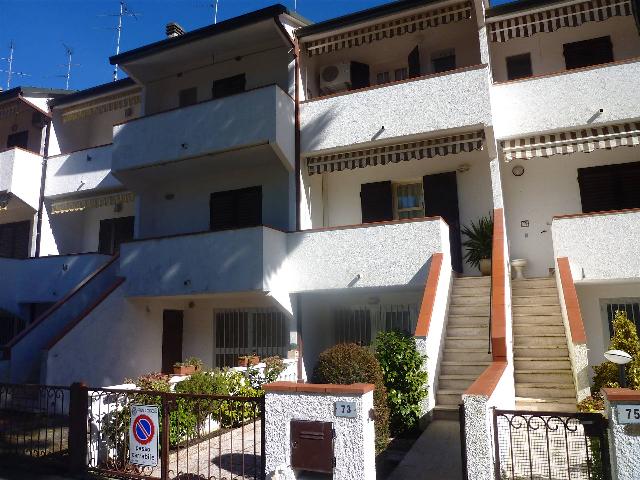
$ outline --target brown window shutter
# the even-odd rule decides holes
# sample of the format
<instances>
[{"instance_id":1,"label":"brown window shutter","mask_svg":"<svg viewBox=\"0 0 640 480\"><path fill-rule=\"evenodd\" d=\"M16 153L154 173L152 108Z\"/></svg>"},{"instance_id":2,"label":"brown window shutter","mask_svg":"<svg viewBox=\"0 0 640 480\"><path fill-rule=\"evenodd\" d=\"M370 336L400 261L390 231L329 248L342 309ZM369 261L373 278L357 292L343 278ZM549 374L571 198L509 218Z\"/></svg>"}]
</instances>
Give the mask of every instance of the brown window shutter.
<instances>
[{"instance_id":1,"label":"brown window shutter","mask_svg":"<svg viewBox=\"0 0 640 480\"><path fill-rule=\"evenodd\" d=\"M391 181L380 182L361 184L361 194L362 223L368 223L373 222L393 220L393 209L392 186Z\"/></svg>"},{"instance_id":2,"label":"brown window shutter","mask_svg":"<svg viewBox=\"0 0 640 480\"><path fill-rule=\"evenodd\" d=\"M210 230L219 230L257 226L262 224L262 186L256 186L242 189L219 192L212 193L210 197Z\"/></svg>"},{"instance_id":3,"label":"brown window shutter","mask_svg":"<svg viewBox=\"0 0 640 480\"><path fill-rule=\"evenodd\" d=\"M617 210L633 208L640 208L640 162L630 162L632 163L598 166L578 169L578 181L583 213Z\"/></svg>"}]
</instances>

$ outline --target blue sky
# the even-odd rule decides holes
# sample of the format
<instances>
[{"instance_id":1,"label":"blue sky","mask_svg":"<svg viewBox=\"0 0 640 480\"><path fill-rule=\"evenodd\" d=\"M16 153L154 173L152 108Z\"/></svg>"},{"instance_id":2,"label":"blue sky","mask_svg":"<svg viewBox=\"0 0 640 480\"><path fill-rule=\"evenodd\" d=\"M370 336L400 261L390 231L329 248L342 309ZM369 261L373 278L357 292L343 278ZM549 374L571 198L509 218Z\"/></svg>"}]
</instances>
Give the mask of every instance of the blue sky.
<instances>
[{"instance_id":1,"label":"blue sky","mask_svg":"<svg viewBox=\"0 0 640 480\"><path fill-rule=\"evenodd\" d=\"M8 57L10 40L15 43L13 70L31 75L26 77L14 76L11 87L19 85L33 85L64 89L65 82L66 62L65 43L73 48L72 69L70 89L81 89L110 81L113 67L108 64L108 57L115 53L116 23L118 19L114 16L119 10L119 0L0 0L0 57ZM130 9L140 14L137 19L125 18L121 47L122 52L163 38L165 23L176 21L188 31L213 23L213 0L126 0ZM390 0L297 0L297 12L314 22L386 3ZM219 21L273 4L278 0L219 0ZM6 89L6 73L0 72L0 85ZM293 9L295 0L281 0L280 2ZM7 62L0 59L0 70L7 70Z\"/></svg>"}]
</instances>

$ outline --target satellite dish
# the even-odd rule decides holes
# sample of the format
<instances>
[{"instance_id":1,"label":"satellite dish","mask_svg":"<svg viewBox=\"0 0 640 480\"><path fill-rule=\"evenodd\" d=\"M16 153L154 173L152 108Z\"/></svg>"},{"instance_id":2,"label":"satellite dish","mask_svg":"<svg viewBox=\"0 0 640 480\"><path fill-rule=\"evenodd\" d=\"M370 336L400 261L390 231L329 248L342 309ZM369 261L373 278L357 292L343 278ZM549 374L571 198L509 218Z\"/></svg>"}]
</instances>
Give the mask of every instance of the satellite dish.
<instances>
[{"instance_id":1,"label":"satellite dish","mask_svg":"<svg viewBox=\"0 0 640 480\"><path fill-rule=\"evenodd\" d=\"M630 362L632 359L631 355L624 351L620 350L610 350L606 352L605 351L604 355L606 359L616 364L620 365L624 365Z\"/></svg>"}]
</instances>

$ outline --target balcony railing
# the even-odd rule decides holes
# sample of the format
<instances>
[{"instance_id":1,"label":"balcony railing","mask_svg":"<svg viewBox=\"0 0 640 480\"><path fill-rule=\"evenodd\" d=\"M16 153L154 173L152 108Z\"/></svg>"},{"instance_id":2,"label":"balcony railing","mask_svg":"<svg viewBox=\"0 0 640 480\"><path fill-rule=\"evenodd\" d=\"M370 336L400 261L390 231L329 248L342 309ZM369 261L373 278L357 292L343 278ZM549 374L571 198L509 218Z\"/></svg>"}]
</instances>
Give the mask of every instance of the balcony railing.
<instances>
[{"instance_id":1,"label":"balcony railing","mask_svg":"<svg viewBox=\"0 0 640 480\"><path fill-rule=\"evenodd\" d=\"M640 102L630 100L640 98L640 58L629 60L514 81L492 85L491 90L491 103L495 115L494 122L495 133L497 138L515 137L521 134L564 129L591 124L614 123L623 120L640 117Z\"/></svg>"},{"instance_id":2,"label":"balcony railing","mask_svg":"<svg viewBox=\"0 0 640 480\"><path fill-rule=\"evenodd\" d=\"M477 65L443 73L352 91L304 102L301 108L302 140L302 152L309 152L397 137L427 133L473 125L491 124L490 106L488 98L489 83L486 65Z\"/></svg>"},{"instance_id":3,"label":"balcony railing","mask_svg":"<svg viewBox=\"0 0 640 480\"><path fill-rule=\"evenodd\" d=\"M113 139L113 170L125 170L235 149L255 145L270 143L278 155L292 166L294 162L294 103L292 98L276 85L270 85L238 94L139 118L114 126Z\"/></svg>"},{"instance_id":4,"label":"balcony railing","mask_svg":"<svg viewBox=\"0 0 640 480\"><path fill-rule=\"evenodd\" d=\"M558 217L554 218L552 224L553 245L555 258L568 257L574 280L578 282L625 280L640 280L640 209L627 210Z\"/></svg>"},{"instance_id":5,"label":"balcony railing","mask_svg":"<svg viewBox=\"0 0 640 480\"><path fill-rule=\"evenodd\" d=\"M5 191L11 193L27 204L35 210L38 208L40 185L40 181L42 170L42 157L34 153L17 147L0 152L0 192Z\"/></svg>"},{"instance_id":6,"label":"balcony railing","mask_svg":"<svg viewBox=\"0 0 640 480\"><path fill-rule=\"evenodd\" d=\"M111 174L112 160L112 144L95 147L49 157L47 161L47 179L45 191L46 197L89 191L111 190L123 187L121 183Z\"/></svg>"}]
</instances>

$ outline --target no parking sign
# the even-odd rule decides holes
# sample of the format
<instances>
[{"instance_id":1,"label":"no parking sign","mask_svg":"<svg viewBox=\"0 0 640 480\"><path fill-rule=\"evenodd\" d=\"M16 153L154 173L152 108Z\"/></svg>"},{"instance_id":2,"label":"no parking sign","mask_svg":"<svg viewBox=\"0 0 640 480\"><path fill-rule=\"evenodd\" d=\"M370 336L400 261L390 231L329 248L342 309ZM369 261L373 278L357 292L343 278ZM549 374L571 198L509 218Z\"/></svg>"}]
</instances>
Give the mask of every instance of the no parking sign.
<instances>
[{"instance_id":1,"label":"no parking sign","mask_svg":"<svg viewBox=\"0 0 640 480\"><path fill-rule=\"evenodd\" d=\"M130 439L130 463L142 466L158 466L158 442L157 440L159 432L158 423L158 406L150 406L132 405L131 410L129 435Z\"/></svg>"}]
</instances>

